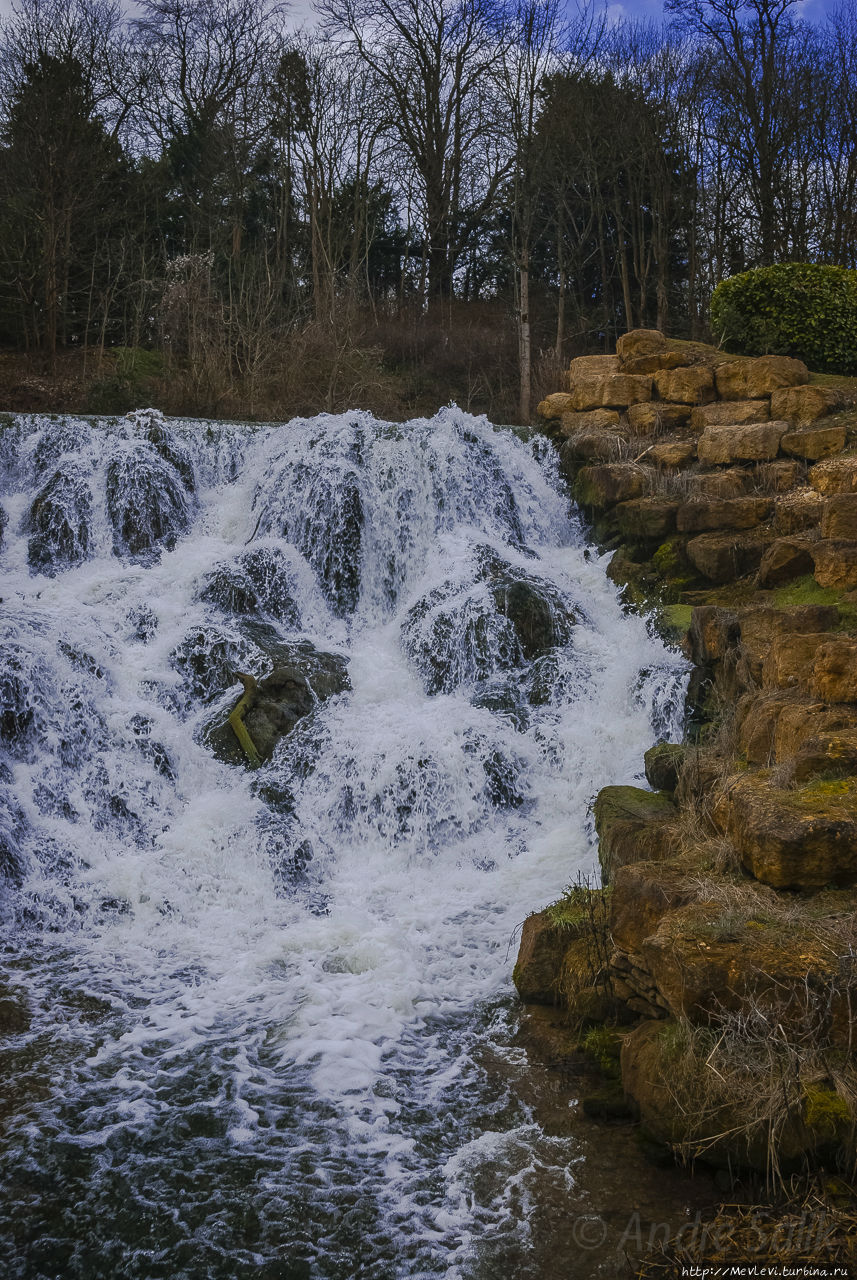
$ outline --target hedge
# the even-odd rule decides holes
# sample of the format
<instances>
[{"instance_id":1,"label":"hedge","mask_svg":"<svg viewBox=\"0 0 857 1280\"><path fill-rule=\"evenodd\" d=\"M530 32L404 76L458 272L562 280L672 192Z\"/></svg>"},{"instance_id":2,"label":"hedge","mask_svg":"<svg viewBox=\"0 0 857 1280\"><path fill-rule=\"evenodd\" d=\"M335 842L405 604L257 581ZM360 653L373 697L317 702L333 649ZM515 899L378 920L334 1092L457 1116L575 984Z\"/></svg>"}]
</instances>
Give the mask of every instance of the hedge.
<instances>
[{"instance_id":1,"label":"hedge","mask_svg":"<svg viewBox=\"0 0 857 1280\"><path fill-rule=\"evenodd\" d=\"M745 355L781 354L800 358L814 371L848 375L857 374L857 271L837 266L799 263L787 263L747 271L719 283L712 296L710 311L712 332L726 350Z\"/></svg>"}]
</instances>

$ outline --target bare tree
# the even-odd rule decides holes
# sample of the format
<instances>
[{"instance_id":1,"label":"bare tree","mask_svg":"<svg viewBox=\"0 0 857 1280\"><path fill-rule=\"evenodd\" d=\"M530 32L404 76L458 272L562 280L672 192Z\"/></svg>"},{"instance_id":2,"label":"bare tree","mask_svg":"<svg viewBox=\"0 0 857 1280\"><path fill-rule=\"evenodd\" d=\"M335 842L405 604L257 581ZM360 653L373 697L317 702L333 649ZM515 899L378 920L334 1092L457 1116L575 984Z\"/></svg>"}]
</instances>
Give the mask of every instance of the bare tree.
<instances>
[{"instance_id":1,"label":"bare tree","mask_svg":"<svg viewBox=\"0 0 857 1280\"><path fill-rule=\"evenodd\" d=\"M499 187L510 166L509 140L499 105L496 74L503 53L504 29L493 0L321 0L319 11L326 17L328 34L352 45L373 73L385 105L389 131L399 151L418 177L426 248L428 295L433 302L452 296L454 274L459 257L496 199Z\"/></svg>"}]
</instances>

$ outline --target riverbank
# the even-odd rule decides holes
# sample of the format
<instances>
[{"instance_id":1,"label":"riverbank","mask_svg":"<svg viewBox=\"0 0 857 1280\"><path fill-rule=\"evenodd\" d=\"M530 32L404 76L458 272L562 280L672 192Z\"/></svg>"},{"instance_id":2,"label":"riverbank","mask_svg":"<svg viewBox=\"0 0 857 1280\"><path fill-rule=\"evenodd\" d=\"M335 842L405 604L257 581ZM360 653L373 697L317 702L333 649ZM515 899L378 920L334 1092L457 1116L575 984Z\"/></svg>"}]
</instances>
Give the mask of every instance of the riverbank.
<instances>
[{"instance_id":1,"label":"riverbank","mask_svg":"<svg viewBox=\"0 0 857 1280\"><path fill-rule=\"evenodd\" d=\"M572 361L568 388L547 398L539 408L598 546L614 553L608 572L634 607L650 613L692 661L685 741L657 746L639 764L649 786L603 788L593 807L604 887L582 886L525 922L514 980L524 1000L557 1007L565 1024L617 1066L604 1077L604 1114L633 1116L649 1153L745 1175L780 1193L793 1176L821 1170L830 1188L847 1195L853 1179L857 1086L852 1043L855 990L857 834L857 382L813 376L800 362L772 356L750 361L639 330L619 340L617 355Z\"/></svg>"}]
</instances>

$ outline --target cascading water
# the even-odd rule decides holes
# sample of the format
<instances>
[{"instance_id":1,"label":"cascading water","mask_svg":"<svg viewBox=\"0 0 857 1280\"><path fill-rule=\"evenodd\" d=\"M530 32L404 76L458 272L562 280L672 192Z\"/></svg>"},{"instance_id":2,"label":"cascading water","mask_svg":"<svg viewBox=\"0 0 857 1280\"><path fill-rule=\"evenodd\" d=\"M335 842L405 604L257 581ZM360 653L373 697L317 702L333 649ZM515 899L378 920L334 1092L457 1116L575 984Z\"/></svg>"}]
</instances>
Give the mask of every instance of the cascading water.
<instances>
[{"instance_id":1,"label":"cascading water","mask_svg":"<svg viewBox=\"0 0 857 1280\"><path fill-rule=\"evenodd\" d=\"M510 1053L515 928L594 863L588 806L600 785L634 779L646 746L677 731L684 666L623 611L597 557L587 551L546 448L452 409L398 427L359 413L259 428L162 420L154 411L105 422L18 417L0 430L3 664L0 679L0 883L7 1039L0 1058L2 1197L0 1217L4 1274L24 1280L175 1280L528 1275L528 1209L536 1180L575 1181L575 1141L546 1136L485 1065L485 1052ZM302 664L312 693L305 713L257 771L219 757L212 743L238 696L235 668L259 678L285 660Z\"/></svg>"}]
</instances>

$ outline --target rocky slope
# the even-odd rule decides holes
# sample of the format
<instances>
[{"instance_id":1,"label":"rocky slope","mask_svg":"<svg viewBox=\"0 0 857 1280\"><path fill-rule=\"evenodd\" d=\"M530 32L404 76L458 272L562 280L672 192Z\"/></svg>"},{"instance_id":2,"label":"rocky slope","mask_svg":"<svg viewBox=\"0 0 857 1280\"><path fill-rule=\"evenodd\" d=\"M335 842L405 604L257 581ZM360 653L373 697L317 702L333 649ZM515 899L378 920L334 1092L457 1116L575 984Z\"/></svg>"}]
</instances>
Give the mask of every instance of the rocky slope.
<instances>
[{"instance_id":1,"label":"rocky slope","mask_svg":"<svg viewBox=\"0 0 857 1280\"><path fill-rule=\"evenodd\" d=\"M549 396L538 408L599 544L615 552L609 571L637 606L655 607L692 662L687 741L656 746L643 762L649 787L605 787L594 804L604 888L579 887L525 923L515 979L523 1000L559 1006L564 1020L586 1028L604 1024L621 1059L621 1089L648 1139L683 1156L778 1174L810 1163L853 1170L857 1097L854 1051L857 998L857 397L853 381L814 378L800 361L779 357L736 359L697 344L669 342L657 331L637 330L620 338L616 355L572 360L567 390Z\"/></svg>"}]
</instances>

